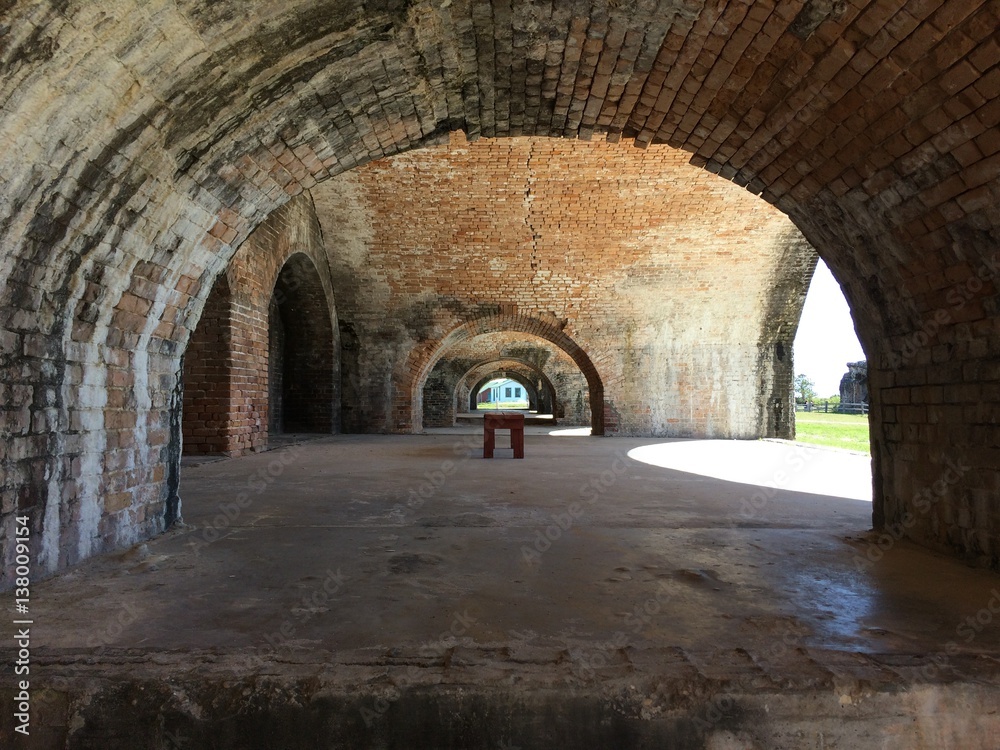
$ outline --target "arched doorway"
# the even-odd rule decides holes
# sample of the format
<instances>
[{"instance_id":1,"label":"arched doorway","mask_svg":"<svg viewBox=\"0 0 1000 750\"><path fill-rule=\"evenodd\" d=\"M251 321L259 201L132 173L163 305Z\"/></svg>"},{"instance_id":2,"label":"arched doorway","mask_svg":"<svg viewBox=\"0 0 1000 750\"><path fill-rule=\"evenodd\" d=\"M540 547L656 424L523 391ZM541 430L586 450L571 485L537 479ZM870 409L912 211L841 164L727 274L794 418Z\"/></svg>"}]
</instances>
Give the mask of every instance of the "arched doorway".
<instances>
[{"instance_id":1,"label":"arched doorway","mask_svg":"<svg viewBox=\"0 0 1000 750\"><path fill-rule=\"evenodd\" d=\"M303 253L296 253L290 257L278 275L268 309L268 427L271 434L294 433L328 433L334 430L335 363L334 336L329 304L316 268L311 259Z\"/></svg>"},{"instance_id":2,"label":"arched doorway","mask_svg":"<svg viewBox=\"0 0 1000 750\"><path fill-rule=\"evenodd\" d=\"M539 394L529 380L523 380L515 373L498 372L482 380L473 387L469 400L470 411L479 411L503 408L527 411L538 411Z\"/></svg>"},{"instance_id":3,"label":"arched doorway","mask_svg":"<svg viewBox=\"0 0 1000 750\"><path fill-rule=\"evenodd\" d=\"M559 391L553 381L543 368L522 360L512 359L503 359L490 362L485 362L474 367L460 379L455 388L456 416L477 411L482 405L480 397L481 391L491 380L498 378L509 378L521 384L526 390L528 401L528 411L551 418L553 425L565 411L563 400L570 396L570 390ZM560 369L550 373L558 380L565 380L565 374ZM578 374L578 380L583 381L582 374Z\"/></svg>"},{"instance_id":4,"label":"arched doorway","mask_svg":"<svg viewBox=\"0 0 1000 750\"><path fill-rule=\"evenodd\" d=\"M428 376L423 389L423 427L445 427L467 420L478 413L476 395L484 385L493 378L512 378L529 398L526 410L533 413L531 419L543 420L545 424L554 424L556 420L566 418L573 425L590 425L590 412L583 405L590 400L587 379L573 359L553 343L534 335L505 331L477 335L451 345L443 354Z\"/></svg>"},{"instance_id":5,"label":"arched doorway","mask_svg":"<svg viewBox=\"0 0 1000 750\"><path fill-rule=\"evenodd\" d=\"M436 366L447 354L449 349L474 337L499 332L512 332L542 339L554 345L568 356L575 364L587 382L592 431L592 435L604 435L605 425L604 384L595 366L585 351L564 332L542 321L526 316L500 311L496 314L480 317L454 329L436 344L411 353L408 370L417 372L407 393L413 428L418 431L423 425L423 399L425 386ZM422 364L412 361L420 357L424 358Z\"/></svg>"}]
</instances>

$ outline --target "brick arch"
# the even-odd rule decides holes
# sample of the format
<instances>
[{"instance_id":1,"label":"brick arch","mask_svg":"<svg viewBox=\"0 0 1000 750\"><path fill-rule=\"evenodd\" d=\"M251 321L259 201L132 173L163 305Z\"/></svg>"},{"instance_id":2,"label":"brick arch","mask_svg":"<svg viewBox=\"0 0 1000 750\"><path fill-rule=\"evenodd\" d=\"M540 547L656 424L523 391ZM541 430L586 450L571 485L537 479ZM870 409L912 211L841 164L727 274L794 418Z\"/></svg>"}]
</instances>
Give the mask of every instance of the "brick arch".
<instances>
[{"instance_id":1,"label":"brick arch","mask_svg":"<svg viewBox=\"0 0 1000 750\"><path fill-rule=\"evenodd\" d=\"M433 142L448 130L463 129L472 137L523 134L588 138L597 132L685 149L696 163L761 195L790 215L845 286L872 368L873 446L877 468L875 526L904 521L921 491L945 474L944 457L967 457L970 470L933 512L918 513L908 533L926 543L1000 567L997 511L982 493L997 483L997 447L983 451L978 429L995 423L1000 406L991 359L1000 348L995 300L1000 229L996 6L983 0L928 3L693 4L665 10L637 3L596 3L593 13L539 12L536 3L514 3L509 13L481 14L466 0L404 13L349 5L326 14L310 3L291 4L259 18L221 1L207 14L172 5L154 16L134 2L53 4L15 0L5 12L14 67L0 81L5 213L0 219L1 381L11 390L1 419L12 444L4 463L4 488L46 532L33 538L41 570L52 570L160 530L124 494L144 495L163 505L171 494L179 358L215 278L250 232L288 199L328 176L375 158ZM101 494L107 464L134 463L126 492ZM65 543L58 532L63 502L81 502L88 510ZM10 539L14 513L7 513L0 538ZM101 524L113 512L130 515L121 523ZM62 468L80 459L75 478Z\"/></svg>"},{"instance_id":2,"label":"brick arch","mask_svg":"<svg viewBox=\"0 0 1000 750\"><path fill-rule=\"evenodd\" d=\"M285 395L280 383L276 392L271 386L274 377L272 349L281 313L300 320L292 327L292 345L305 336L309 350L292 371L310 383L307 389L312 395L310 417L291 424L292 431L334 431L336 424L338 394L334 356L337 348L336 313L330 283L326 256L321 244L311 203L299 197L273 213L262 226L262 232L243 245L219 276L205 303L204 311L190 339L184 363L184 454L237 456L266 449L270 437L282 423L274 419L276 406L279 411ZM209 352L205 342L213 343Z\"/></svg>"},{"instance_id":3,"label":"brick arch","mask_svg":"<svg viewBox=\"0 0 1000 750\"><path fill-rule=\"evenodd\" d=\"M535 365L525 360L509 357L499 359L495 358L477 362L466 370L459 372L454 365L468 362L460 356L457 361L446 356L441 358L428 376L423 389L423 427L441 427L454 425L456 413L468 412L470 405L460 403L459 394L463 387L467 390L469 377L485 368L494 370L502 364L509 368L514 368L521 373L519 377L528 379L535 378L541 380L551 395L549 401L555 402L554 390L548 377ZM531 386L532 399L538 401L535 387Z\"/></svg>"},{"instance_id":4,"label":"brick arch","mask_svg":"<svg viewBox=\"0 0 1000 750\"><path fill-rule=\"evenodd\" d=\"M409 428L419 430L422 423L422 393L424 384L434 366L451 346L478 335L497 332L516 332L545 339L566 353L577 365L587 381L590 398L592 435L604 435L604 385L597 368L585 351L559 327L539 319L501 310L475 319L458 326L436 342L428 342L413 349L408 358L400 381L395 408L397 416L409 420Z\"/></svg>"},{"instance_id":5,"label":"brick arch","mask_svg":"<svg viewBox=\"0 0 1000 750\"><path fill-rule=\"evenodd\" d=\"M554 385L541 368L534 364L524 360L512 358L506 358L482 363L472 368L456 382L455 397L455 404L462 403L461 392L466 391L471 394L475 394L490 380L496 377L511 377L511 379L537 377L542 382L542 387L548 392L554 417L558 412L558 395ZM517 380L534 391L534 385ZM466 399L464 404L465 408L471 408L471 403Z\"/></svg>"}]
</instances>

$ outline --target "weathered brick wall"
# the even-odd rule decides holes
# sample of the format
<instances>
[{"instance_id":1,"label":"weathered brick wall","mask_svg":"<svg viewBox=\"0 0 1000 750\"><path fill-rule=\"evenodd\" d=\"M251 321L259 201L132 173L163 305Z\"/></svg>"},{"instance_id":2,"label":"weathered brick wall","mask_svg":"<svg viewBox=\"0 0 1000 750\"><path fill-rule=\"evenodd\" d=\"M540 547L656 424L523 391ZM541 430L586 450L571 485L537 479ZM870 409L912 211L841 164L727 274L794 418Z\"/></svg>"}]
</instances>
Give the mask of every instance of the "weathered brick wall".
<instances>
[{"instance_id":1,"label":"weathered brick wall","mask_svg":"<svg viewBox=\"0 0 1000 750\"><path fill-rule=\"evenodd\" d=\"M874 526L884 532L867 559L876 561L903 536L984 566L1000 569L1000 512L996 509L1000 483L1000 265L1000 231L984 226L985 216L1000 217L995 204L976 207L970 216L934 230L917 213L909 222L883 211L865 218L865 210L855 205L852 218L841 209L815 214L801 223L818 243L830 238L832 214L841 223L876 248L909 261L885 269L874 253L849 262L842 256L834 261L857 318L858 332L867 353L875 481ZM893 276L898 287L885 290L889 316L867 300L865 280ZM939 217L977 205L969 198L960 196L935 209ZM912 206L938 193L936 188L917 192L914 184ZM859 200L857 188L843 199L849 205Z\"/></svg>"},{"instance_id":2,"label":"weathered brick wall","mask_svg":"<svg viewBox=\"0 0 1000 750\"><path fill-rule=\"evenodd\" d=\"M241 247L210 294L205 311L189 342L184 371L184 453L238 455L266 449L269 432L335 432L339 409L339 344L327 256L310 198L301 195L274 212Z\"/></svg>"},{"instance_id":3,"label":"weathered brick wall","mask_svg":"<svg viewBox=\"0 0 1000 750\"><path fill-rule=\"evenodd\" d=\"M791 345L815 255L784 215L727 182L688 166L686 154L659 145L640 151L625 143L547 141L525 138L467 143L457 135L449 146L375 162L316 187L316 202L330 247L341 316L358 336L357 381L365 390L357 399L367 411L357 417L352 429L407 430L411 383L406 373L412 350L430 346L429 358L442 355L431 346L456 328L490 310L515 309L521 317L550 321L594 359L621 434L749 437L791 434ZM418 371L430 360L416 361Z\"/></svg>"},{"instance_id":4,"label":"weathered brick wall","mask_svg":"<svg viewBox=\"0 0 1000 750\"><path fill-rule=\"evenodd\" d=\"M290 197L360 164L437 142L452 129L479 136L634 137L639 145L665 143L693 154L693 163L763 196L791 217L845 285L872 368L877 523L907 521L906 535L996 565L1000 548L996 427L1000 413L992 368L1000 350L993 255L1000 239L1000 137L998 8L985 0L689 4L609 3L413 3L406 5L294 0L265 4L113 0L107 3L13 0L0 7L0 57L0 274L0 558L9 579L12 524L17 511L30 516L38 574L154 534L176 517L180 357L214 280L252 230ZM347 350L381 381L348 376L361 424L394 429L415 419L405 403L384 407L395 380L396 343L379 363L359 322L346 325ZM641 329L635 358L598 360L626 429L658 420L634 415L618 395L632 365L676 339L664 326L658 347L645 348ZM678 342L698 373L721 372L719 352ZM752 370L761 358L781 363L775 331L743 361ZM607 211L633 197L586 190L579 197ZM928 481L947 470L946 460L970 467L935 493ZM413 378L435 355L430 345L398 375ZM704 424L694 402L680 424ZM491 302L484 311L526 328ZM588 384L603 404L603 384L588 372ZM735 266L730 286L742 294L742 269ZM936 500L927 511L916 498L929 489ZM776 383L761 382L757 391L779 393ZM447 321L432 320L436 337Z\"/></svg>"},{"instance_id":5,"label":"weathered brick wall","mask_svg":"<svg viewBox=\"0 0 1000 750\"><path fill-rule=\"evenodd\" d=\"M205 306L197 327L190 337L184 358L182 435L184 453L194 455L226 454L234 450L229 437L230 425L233 421L235 409L232 400L232 374L233 330L230 316L232 302L227 276L223 274L217 278Z\"/></svg>"}]
</instances>

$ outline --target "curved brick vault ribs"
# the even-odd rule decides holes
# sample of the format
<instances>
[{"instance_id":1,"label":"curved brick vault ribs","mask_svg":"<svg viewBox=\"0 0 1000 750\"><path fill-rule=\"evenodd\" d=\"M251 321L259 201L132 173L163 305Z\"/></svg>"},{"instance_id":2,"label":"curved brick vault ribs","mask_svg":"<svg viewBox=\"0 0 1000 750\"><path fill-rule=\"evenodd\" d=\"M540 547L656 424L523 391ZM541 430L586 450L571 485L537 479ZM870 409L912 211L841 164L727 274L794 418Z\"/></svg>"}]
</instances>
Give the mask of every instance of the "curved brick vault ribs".
<instances>
[{"instance_id":1,"label":"curved brick vault ribs","mask_svg":"<svg viewBox=\"0 0 1000 750\"><path fill-rule=\"evenodd\" d=\"M423 410L422 400L424 385L437 362L446 355L449 349L473 337L496 332L515 332L544 339L558 347L574 361L587 381L589 391L592 431L594 435L604 435L604 385L596 367L587 354L563 331L551 324L510 311L500 310L468 322L451 331L438 342L430 342L412 349L400 377L401 386L398 391L395 413L402 418L409 418L412 429L421 429Z\"/></svg>"},{"instance_id":2,"label":"curved brick vault ribs","mask_svg":"<svg viewBox=\"0 0 1000 750\"><path fill-rule=\"evenodd\" d=\"M455 415L476 410L472 400L483 386L494 378L509 377L516 380L528 389L530 408L555 415L559 412L560 400L556 387L541 366L529 360L506 356L485 361L481 358L471 359L454 354L454 347L448 356L440 359L428 379L424 389L424 427L447 426L454 423ZM565 380L564 366L555 371ZM442 400L442 405L434 404L435 400ZM569 360L574 370L576 364ZM469 368L470 361L476 362Z\"/></svg>"},{"instance_id":3,"label":"curved brick vault ribs","mask_svg":"<svg viewBox=\"0 0 1000 750\"><path fill-rule=\"evenodd\" d=\"M999 9L987 0L814 2L562 2L364 4L343 0L288 0L252 8L232 0L211 3L123 0L106 3L13 1L0 10L5 43L0 51L0 248L0 383L4 440L0 491L4 571L11 570L10 526L17 511L32 516L38 571L62 568L100 550L120 547L163 529L177 485L179 359L213 282L238 246L269 213L318 181L376 158L441 141L445 132L462 128L472 137L528 134L587 138L597 132L685 149L696 163L760 194L791 217L845 286L870 363L877 527L907 520L908 536L994 566L1000 564L998 369L1000 336L995 249L1000 241L1000 78ZM946 476L948 461L964 468L925 511L913 500Z\"/></svg>"}]
</instances>

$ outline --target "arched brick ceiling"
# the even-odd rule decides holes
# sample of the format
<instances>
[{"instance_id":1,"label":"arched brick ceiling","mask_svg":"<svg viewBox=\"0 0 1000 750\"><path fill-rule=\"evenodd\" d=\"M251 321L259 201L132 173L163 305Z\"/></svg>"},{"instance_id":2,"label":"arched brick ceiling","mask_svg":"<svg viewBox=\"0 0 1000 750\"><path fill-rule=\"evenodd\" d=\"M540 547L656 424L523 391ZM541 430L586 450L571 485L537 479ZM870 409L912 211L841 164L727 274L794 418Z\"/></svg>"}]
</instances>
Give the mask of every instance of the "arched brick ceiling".
<instances>
[{"instance_id":1,"label":"arched brick ceiling","mask_svg":"<svg viewBox=\"0 0 1000 750\"><path fill-rule=\"evenodd\" d=\"M988 2L737 2L470 3L334 2L112 2L13 2L3 12L0 138L4 204L0 229L7 252L1 271L23 287L20 306L54 307L83 295L83 282L74 276L84 255L120 271L147 260L168 270L157 282L172 288L207 267L215 273L232 247L289 195L361 162L434 141L453 128L477 135L536 134L585 138L601 129L643 143L663 142L693 152L695 161L758 192L790 213L845 282L866 328L888 321L888 333L912 327L922 303L893 308L900 289L917 298L927 291L927 275L958 260L947 238L982 249L995 239L1000 109L996 4ZM183 320L172 309L184 298L154 301L154 311ZM10 309L1 319L8 328L26 327ZM933 257L914 266L922 251Z\"/></svg>"},{"instance_id":2,"label":"arched brick ceiling","mask_svg":"<svg viewBox=\"0 0 1000 750\"><path fill-rule=\"evenodd\" d=\"M577 365L569 355L555 344L535 336L527 336L514 332L502 331L478 335L459 341L446 350L439 361L467 361L476 363L478 367L483 363L515 362L519 361L542 372L549 365L565 370L578 369Z\"/></svg>"}]
</instances>

